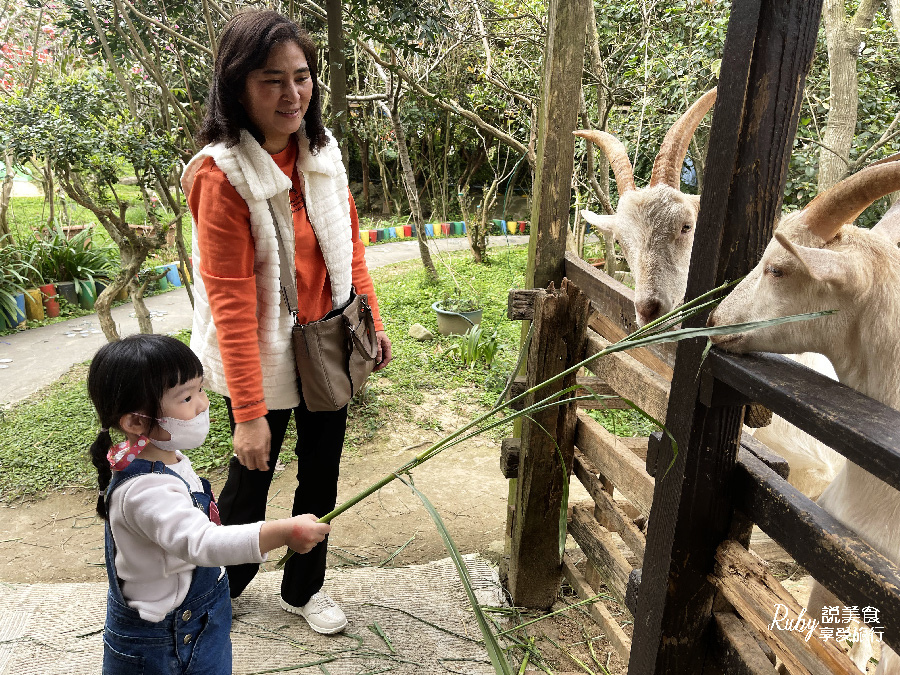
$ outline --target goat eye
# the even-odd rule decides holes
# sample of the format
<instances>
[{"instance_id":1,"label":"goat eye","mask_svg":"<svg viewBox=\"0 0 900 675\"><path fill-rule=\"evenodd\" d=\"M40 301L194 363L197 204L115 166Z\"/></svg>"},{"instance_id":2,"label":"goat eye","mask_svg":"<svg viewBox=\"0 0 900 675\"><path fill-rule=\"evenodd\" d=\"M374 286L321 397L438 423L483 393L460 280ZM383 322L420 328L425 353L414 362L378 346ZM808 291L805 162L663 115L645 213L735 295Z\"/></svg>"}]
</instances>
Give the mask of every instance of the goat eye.
<instances>
[{"instance_id":1,"label":"goat eye","mask_svg":"<svg viewBox=\"0 0 900 675\"><path fill-rule=\"evenodd\" d=\"M783 272L782 269L771 265L765 267L765 273L772 276L772 277L779 278L783 276Z\"/></svg>"},{"instance_id":2,"label":"goat eye","mask_svg":"<svg viewBox=\"0 0 900 675\"><path fill-rule=\"evenodd\" d=\"M686 224L682 226L681 231L682 234L686 234L692 230L692 225L690 224Z\"/></svg>"}]
</instances>

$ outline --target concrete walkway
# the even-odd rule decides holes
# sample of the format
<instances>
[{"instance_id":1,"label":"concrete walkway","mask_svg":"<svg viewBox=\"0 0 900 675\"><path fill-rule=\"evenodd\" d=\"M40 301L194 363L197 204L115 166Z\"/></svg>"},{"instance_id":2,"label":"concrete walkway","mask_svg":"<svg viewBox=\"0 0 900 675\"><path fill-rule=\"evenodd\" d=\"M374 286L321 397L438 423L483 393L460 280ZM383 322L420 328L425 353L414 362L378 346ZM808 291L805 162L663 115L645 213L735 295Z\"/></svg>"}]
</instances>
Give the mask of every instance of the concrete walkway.
<instances>
[{"instance_id":1,"label":"concrete walkway","mask_svg":"<svg viewBox=\"0 0 900 675\"><path fill-rule=\"evenodd\" d=\"M21 400L62 376L72 365L89 360L106 341L95 314L0 337L0 406L4 407ZM185 288L180 288L144 300L151 314L154 332L171 333L191 327L192 310ZM366 247L366 260L370 269L419 257L418 244L415 240L407 240ZM125 336L139 332L133 306L128 303L113 309L112 315L121 336ZM433 239L429 243L433 253L465 249L469 246L466 238ZM489 246L521 245L528 242L528 235L490 236Z\"/></svg>"}]
</instances>

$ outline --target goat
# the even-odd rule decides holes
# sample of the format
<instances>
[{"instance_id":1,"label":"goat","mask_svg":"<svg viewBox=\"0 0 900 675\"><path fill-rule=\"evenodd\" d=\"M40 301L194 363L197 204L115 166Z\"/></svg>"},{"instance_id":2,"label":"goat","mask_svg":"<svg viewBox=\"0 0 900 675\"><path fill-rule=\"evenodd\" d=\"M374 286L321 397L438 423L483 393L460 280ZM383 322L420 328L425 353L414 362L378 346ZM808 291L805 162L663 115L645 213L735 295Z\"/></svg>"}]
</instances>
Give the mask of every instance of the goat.
<instances>
[{"instance_id":1,"label":"goat","mask_svg":"<svg viewBox=\"0 0 900 675\"><path fill-rule=\"evenodd\" d=\"M617 214L610 216L601 216L590 211L581 211L586 221L619 240L635 281L635 313L640 326L668 312L682 302L685 293L700 197L680 192L680 173L691 137L704 116L715 103L717 90L712 89L695 102L669 130L655 160L649 186L642 189L636 188L631 164L623 144L607 132L584 130L574 133L593 142L603 149L613 170L619 191ZM787 460L791 468L790 483L814 500L833 479L843 464L844 458L813 437L775 416L770 424L753 432L758 439ZM822 374L837 379L831 364L819 354L803 354L790 357Z\"/></svg>"},{"instance_id":2,"label":"goat","mask_svg":"<svg viewBox=\"0 0 900 675\"><path fill-rule=\"evenodd\" d=\"M710 316L709 325L720 325L837 308L840 312L816 320L814 327L798 323L763 328L756 331L712 338L717 346L738 354L752 351L793 352L809 350L825 354L833 363L840 381L895 409L900 409L900 282L900 204L896 204L871 231L848 225L875 200L900 188L900 158L871 165L816 197L804 210L783 216L758 265L741 281ZM818 500L818 504L890 560L900 564L900 492L853 463L848 461ZM820 616L822 606L840 604L833 595L816 582L807 605L810 616ZM878 675L900 675L900 657L885 645L877 671ZM855 644L851 656L863 671L872 645L865 641Z\"/></svg>"},{"instance_id":3,"label":"goat","mask_svg":"<svg viewBox=\"0 0 900 675\"><path fill-rule=\"evenodd\" d=\"M576 130L574 134L593 142L604 150L614 174L619 193L619 199L615 215L602 216L589 211L581 211L584 219L602 231L610 231L620 243L635 280L635 307L639 324L643 325L670 310L683 299L700 197L680 192L681 171L691 138L700 122L716 101L716 88L703 95L676 121L666 134L654 162L649 185L644 188L636 188L632 167L623 144L611 134L595 130Z\"/></svg>"}]
</instances>

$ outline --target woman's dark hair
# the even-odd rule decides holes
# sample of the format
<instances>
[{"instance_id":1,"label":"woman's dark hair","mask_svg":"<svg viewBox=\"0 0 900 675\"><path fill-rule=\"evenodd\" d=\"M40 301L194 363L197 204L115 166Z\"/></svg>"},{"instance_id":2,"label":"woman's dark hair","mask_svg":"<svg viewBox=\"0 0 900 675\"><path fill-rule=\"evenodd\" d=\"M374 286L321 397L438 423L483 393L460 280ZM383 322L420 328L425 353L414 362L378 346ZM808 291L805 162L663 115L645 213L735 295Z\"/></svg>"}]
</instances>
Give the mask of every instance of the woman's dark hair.
<instances>
[{"instance_id":1,"label":"woman's dark hair","mask_svg":"<svg viewBox=\"0 0 900 675\"><path fill-rule=\"evenodd\" d=\"M309 34L288 18L272 10L247 10L234 15L227 23L220 37L206 113L198 133L199 140L203 143L225 142L229 147L239 143L241 128L247 129L261 145L265 143L264 135L251 120L239 99L244 93L247 78L250 72L263 67L273 47L280 43L293 42L304 52L309 68L313 89L308 108L304 116L305 134L309 141L310 150L315 153L328 142L321 114L320 91L317 76L317 49Z\"/></svg>"},{"instance_id":2,"label":"woman's dark hair","mask_svg":"<svg viewBox=\"0 0 900 675\"><path fill-rule=\"evenodd\" d=\"M160 417L160 401L167 390L203 375L203 369L200 361L187 345L174 338L161 335L138 334L104 345L95 355L90 366L87 379L87 389L102 428L90 449L91 461L97 470L99 492L96 512L106 520L107 514L104 495L112 476L107 454L113 443L108 429L118 428L120 418L126 414L138 412L154 420Z\"/></svg>"}]
</instances>

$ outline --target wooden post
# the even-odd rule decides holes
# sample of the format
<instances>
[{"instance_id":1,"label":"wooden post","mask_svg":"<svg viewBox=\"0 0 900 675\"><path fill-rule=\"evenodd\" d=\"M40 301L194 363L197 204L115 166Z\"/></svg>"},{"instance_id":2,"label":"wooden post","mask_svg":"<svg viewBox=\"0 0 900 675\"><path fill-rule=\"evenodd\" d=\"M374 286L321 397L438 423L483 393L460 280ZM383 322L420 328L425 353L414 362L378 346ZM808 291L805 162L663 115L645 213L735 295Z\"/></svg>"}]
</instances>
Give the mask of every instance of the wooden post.
<instances>
[{"instance_id":1,"label":"wooden post","mask_svg":"<svg viewBox=\"0 0 900 675\"><path fill-rule=\"evenodd\" d=\"M723 57L720 83L707 160L707 175L723 179L705 181L686 297L692 298L724 281L746 274L756 263L769 239L781 206L781 195L798 117L805 76L812 59L821 11L821 0L743 0L733 4ZM741 428L742 406L707 407L698 400L698 372L705 341L679 342L666 420L679 445L676 458L669 443L656 445L655 483L628 675L704 672L714 590L706 578L713 568L715 550L728 532L732 510L729 486L736 459ZM697 315L686 324L702 325L707 317Z\"/></svg>"},{"instance_id":2,"label":"wooden post","mask_svg":"<svg viewBox=\"0 0 900 675\"><path fill-rule=\"evenodd\" d=\"M526 288L545 288L551 281L559 285L564 275L564 260L571 202L571 184L574 161L575 138L572 133L576 128L579 105L572 103L580 100L586 30L587 12L593 10L593 5L585 0L550 0L547 44L545 50L541 103L539 113L529 248L529 258L526 282Z\"/></svg>"},{"instance_id":3,"label":"wooden post","mask_svg":"<svg viewBox=\"0 0 900 675\"><path fill-rule=\"evenodd\" d=\"M509 586L514 605L542 609L550 607L556 599L560 576L559 527L563 485L573 468L576 404L570 403L537 412L523 422L509 568ZM560 291L549 289L536 297L534 316L535 330L529 351L527 365L527 387L532 387L556 375L581 360L585 351L589 298L565 279ZM525 397L527 406L576 383L576 374L572 374ZM564 472L560 462L560 454L565 466Z\"/></svg>"}]
</instances>

